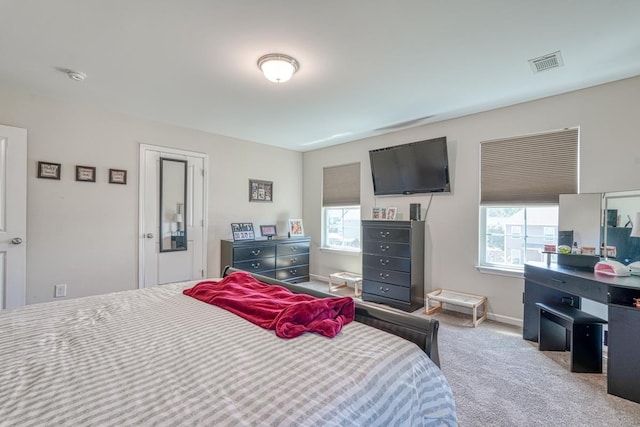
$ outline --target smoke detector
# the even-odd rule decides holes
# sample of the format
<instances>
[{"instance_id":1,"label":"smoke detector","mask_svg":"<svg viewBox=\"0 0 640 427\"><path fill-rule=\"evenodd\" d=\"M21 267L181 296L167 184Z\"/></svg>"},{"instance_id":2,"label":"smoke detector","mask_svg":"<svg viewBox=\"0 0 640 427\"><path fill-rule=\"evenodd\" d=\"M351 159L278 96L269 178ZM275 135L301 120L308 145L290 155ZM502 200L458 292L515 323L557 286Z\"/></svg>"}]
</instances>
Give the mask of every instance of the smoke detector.
<instances>
[{"instance_id":1,"label":"smoke detector","mask_svg":"<svg viewBox=\"0 0 640 427\"><path fill-rule=\"evenodd\" d=\"M63 73L67 74L67 76L71 79L75 81L81 82L85 80L87 76L84 73L65 68L57 67L56 66L56 70Z\"/></svg>"},{"instance_id":2,"label":"smoke detector","mask_svg":"<svg viewBox=\"0 0 640 427\"><path fill-rule=\"evenodd\" d=\"M536 73L559 67L564 65L560 51L556 51L556 52L532 59L528 61L533 72Z\"/></svg>"}]
</instances>

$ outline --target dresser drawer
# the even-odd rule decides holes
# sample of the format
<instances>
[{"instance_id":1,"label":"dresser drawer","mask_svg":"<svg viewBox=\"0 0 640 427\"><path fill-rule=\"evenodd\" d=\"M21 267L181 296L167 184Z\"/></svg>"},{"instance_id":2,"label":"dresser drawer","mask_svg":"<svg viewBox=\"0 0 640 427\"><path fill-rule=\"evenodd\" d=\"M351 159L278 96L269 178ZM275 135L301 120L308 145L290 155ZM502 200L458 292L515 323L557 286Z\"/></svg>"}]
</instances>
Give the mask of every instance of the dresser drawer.
<instances>
[{"instance_id":1,"label":"dresser drawer","mask_svg":"<svg viewBox=\"0 0 640 427\"><path fill-rule=\"evenodd\" d=\"M411 275L408 273L378 268L368 267L363 267L363 278L366 279L381 282L393 284L401 286L410 287L411 285Z\"/></svg>"},{"instance_id":2,"label":"dresser drawer","mask_svg":"<svg viewBox=\"0 0 640 427\"><path fill-rule=\"evenodd\" d=\"M275 257L270 257L266 258L263 258L239 262L235 262L233 266L236 268L241 269L245 271L259 273L270 270L274 270L276 267L276 261Z\"/></svg>"},{"instance_id":3,"label":"dresser drawer","mask_svg":"<svg viewBox=\"0 0 640 427\"><path fill-rule=\"evenodd\" d=\"M372 294L398 300L405 302L411 302L410 287L400 286L391 284L363 279L363 294Z\"/></svg>"},{"instance_id":4,"label":"dresser drawer","mask_svg":"<svg viewBox=\"0 0 640 427\"><path fill-rule=\"evenodd\" d=\"M309 264L309 254L299 254L301 255L296 255L280 256L276 258L276 268L283 268L300 265L304 265Z\"/></svg>"},{"instance_id":5,"label":"dresser drawer","mask_svg":"<svg viewBox=\"0 0 640 427\"><path fill-rule=\"evenodd\" d=\"M402 228L386 228L383 226L379 227L367 227L363 229L363 237L365 241L369 240L382 241L396 242L405 243L409 243L410 239L410 229Z\"/></svg>"},{"instance_id":6,"label":"dresser drawer","mask_svg":"<svg viewBox=\"0 0 640 427\"><path fill-rule=\"evenodd\" d=\"M411 260L408 258L402 258L378 255L365 254L363 257L363 267L374 267L398 271L411 272Z\"/></svg>"},{"instance_id":7,"label":"dresser drawer","mask_svg":"<svg viewBox=\"0 0 640 427\"><path fill-rule=\"evenodd\" d=\"M401 257L405 257L409 258L411 255L411 248L409 244L395 243L391 242L371 241L365 241L363 247L363 253L368 254L384 255L389 256Z\"/></svg>"},{"instance_id":8,"label":"dresser drawer","mask_svg":"<svg viewBox=\"0 0 640 427\"><path fill-rule=\"evenodd\" d=\"M298 266L280 269L276 270L276 279L286 281L290 281L293 279L304 278L305 280L308 279L309 271L309 265L301 265L303 266Z\"/></svg>"},{"instance_id":9,"label":"dresser drawer","mask_svg":"<svg viewBox=\"0 0 640 427\"><path fill-rule=\"evenodd\" d=\"M274 257L276 252L275 245L266 245L262 246L252 246L233 248L233 255L234 267L236 262L266 257Z\"/></svg>"},{"instance_id":10,"label":"dresser drawer","mask_svg":"<svg viewBox=\"0 0 640 427\"><path fill-rule=\"evenodd\" d=\"M277 251L276 255L279 257L289 255L309 253L309 241L301 242L281 244L277 244Z\"/></svg>"}]
</instances>

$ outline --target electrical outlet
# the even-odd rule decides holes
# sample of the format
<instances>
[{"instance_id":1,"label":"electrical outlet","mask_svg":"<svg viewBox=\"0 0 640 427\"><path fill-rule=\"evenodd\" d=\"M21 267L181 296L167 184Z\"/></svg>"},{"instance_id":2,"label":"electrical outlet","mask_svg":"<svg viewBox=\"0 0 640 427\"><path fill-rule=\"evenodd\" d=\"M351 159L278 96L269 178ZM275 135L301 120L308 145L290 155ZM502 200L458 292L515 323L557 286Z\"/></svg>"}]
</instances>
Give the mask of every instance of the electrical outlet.
<instances>
[{"instance_id":1,"label":"electrical outlet","mask_svg":"<svg viewBox=\"0 0 640 427\"><path fill-rule=\"evenodd\" d=\"M62 297L66 297L67 289L67 284L58 284L54 285L54 297L57 298Z\"/></svg>"}]
</instances>

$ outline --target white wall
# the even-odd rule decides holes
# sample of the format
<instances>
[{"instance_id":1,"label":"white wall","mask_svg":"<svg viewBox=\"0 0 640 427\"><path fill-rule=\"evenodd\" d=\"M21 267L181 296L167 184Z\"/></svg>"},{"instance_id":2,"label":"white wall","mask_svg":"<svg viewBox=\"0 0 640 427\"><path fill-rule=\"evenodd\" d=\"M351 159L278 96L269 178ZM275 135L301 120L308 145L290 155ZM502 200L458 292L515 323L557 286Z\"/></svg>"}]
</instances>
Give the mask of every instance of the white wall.
<instances>
[{"instance_id":1,"label":"white wall","mask_svg":"<svg viewBox=\"0 0 640 427\"><path fill-rule=\"evenodd\" d=\"M443 288L488 296L489 310L495 319L517 323L522 317L523 279L478 272L475 267L478 258L479 142L486 140L580 126L580 192L596 193L640 188L640 159L638 123L638 101L640 97L640 76L622 81L504 108L428 125L305 153L303 157L304 187L303 195L305 230L312 237L314 244L311 259L311 274L326 276L335 271L361 272L361 257L320 251L318 245L321 240L321 200L322 170L324 166L361 162L362 183L361 202L363 218L369 218L372 206L396 206L401 217L408 218L409 203L421 203L424 209L430 196L374 197L367 150L443 136L448 138L453 194L435 194L426 220L429 232L426 260L428 289Z\"/></svg>"},{"instance_id":2,"label":"white wall","mask_svg":"<svg viewBox=\"0 0 640 427\"><path fill-rule=\"evenodd\" d=\"M301 193L302 157L301 153L158 123L92 108L14 92L0 92L0 123L28 129L27 304L53 300L53 284L68 283L68 298L137 288L138 268L138 176L140 143L192 150L209 154L209 186L208 273L212 278L220 273L220 239L231 238L230 222L253 222L257 230L259 224L277 224L280 234L286 234L286 219L302 217ZM274 181L273 203L248 203L248 182L249 178ZM62 179L58 181L35 178L37 161L62 162ZM75 182L75 165L97 166L97 183ZM127 186L108 184L108 168L127 169Z\"/></svg>"}]
</instances>

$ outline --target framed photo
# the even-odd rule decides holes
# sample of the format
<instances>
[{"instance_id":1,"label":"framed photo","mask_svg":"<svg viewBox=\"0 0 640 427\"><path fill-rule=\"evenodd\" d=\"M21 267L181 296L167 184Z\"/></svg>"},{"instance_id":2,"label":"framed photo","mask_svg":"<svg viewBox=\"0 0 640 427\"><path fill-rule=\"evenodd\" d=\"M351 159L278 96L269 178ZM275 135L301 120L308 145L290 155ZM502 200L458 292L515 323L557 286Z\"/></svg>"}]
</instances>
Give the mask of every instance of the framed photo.
<instances>
[{"instance_id":1,"label":"framed photo","mask_svg":"<svg viewBox=\"0 0 640 427\"><path fill-rule=\"evenodd\" d=\"M231 223L232 232L234 241L251 240L255 240L255 235L252 223Z\"/></svg>"},{"instance_id":2,"label":"framed photo","mask_svg":"<svg viewBox=\"0 0 640 427\"><path fill-rule=\"evenodd\" d=\"M260 230L261 236L270 238L271 239L272 237L277 235L276 226L277 225L260 225Z\"/></svg>"},{"instance_id":3,"label":"framed photo","mask_svg":"<svg viewBox=\"0 0 640 427\"><path fill-rule=\"evenodd\" d=\"M38 161L38 171L37 178L60 180L61 172L61 163L53 163L41 161Z\"/></svg>"},{"instance_id":4,"label":"framed photo","mask_svg":"<svg viewBox=\"0 0 640 427\"><path fill-rule=\"evenodd\" d=\"M127 180L127 170L109 169L109 183L116 184L125 184L126 186Z\"/></svg>"},{"instance_id":5,"label":"framed photo","mask_svg":"<svg viewBox=\"0 0 640 427\"><path fill-rule=\"evenodd\" d=\"M299 237L304 236L303 225L302 220L300 219L289 219L289 233L290 237Z\"/></svg>"},{"instance_id":6,"label":"framed photo","mask_svg":"<svg viewBox=\"0 0 640 427\"><path fill-rule=\"evenodd\" d=\"M264 181L249 179L249 202L273 202L273 182L269 181Z\"/></svg>"},{"instance_id":7,"label":"framed photo","mask_svg":"<svg viewBox=\"0 0 640 427\"><path fill-rule=\"evenodd\" d=\"M389 220L395 220L396 218L397 212L397 208L395 207L388 207L386 210L386 219Z\"/></svg>"},{"instance_id":8,"label":"framed photo","mask_svg":"<svg viewBox=\"0 0 640 427\"><path fill-rule=\"evenodd\" d=\"M88 166L76 166L76 181L92 182L96 182L96 168Z\"/></svg>"},{"instance_id":9,"label":"framed photo","mask_svg":"<svg viewBox=\"0 0 640 427\"><path fill-rule=\"evenodd\" d=\"M372 210L372 219L386 219L386 208L380 207L373 207Z\"/></svg>"}]
</instances>

